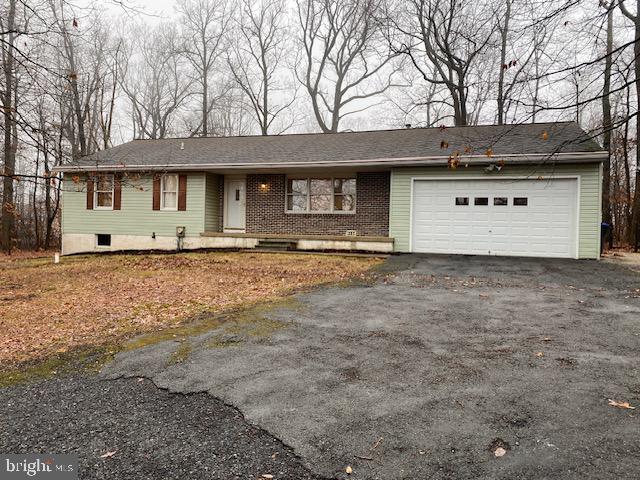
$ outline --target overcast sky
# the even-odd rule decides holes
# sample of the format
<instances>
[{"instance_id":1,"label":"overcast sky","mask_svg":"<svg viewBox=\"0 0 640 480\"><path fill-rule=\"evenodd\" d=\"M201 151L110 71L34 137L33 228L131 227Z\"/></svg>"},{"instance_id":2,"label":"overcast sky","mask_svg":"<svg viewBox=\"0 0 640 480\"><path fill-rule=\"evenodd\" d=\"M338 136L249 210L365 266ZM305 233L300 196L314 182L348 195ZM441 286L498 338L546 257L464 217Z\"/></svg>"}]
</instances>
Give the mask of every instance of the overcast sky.
<instances>
[{"instance_id":1,"label":"overcast sky","mask_svg":"<svg viewBox=\"0 0 640 480\"><path fill-rule=\"evenodd\" d=\"M159 17L163 19L171 18L175 14L174 9L176 2L175 0L137 0L130 2L138 8L149 14L150 16Z\"/></svg>"}]
</instances>

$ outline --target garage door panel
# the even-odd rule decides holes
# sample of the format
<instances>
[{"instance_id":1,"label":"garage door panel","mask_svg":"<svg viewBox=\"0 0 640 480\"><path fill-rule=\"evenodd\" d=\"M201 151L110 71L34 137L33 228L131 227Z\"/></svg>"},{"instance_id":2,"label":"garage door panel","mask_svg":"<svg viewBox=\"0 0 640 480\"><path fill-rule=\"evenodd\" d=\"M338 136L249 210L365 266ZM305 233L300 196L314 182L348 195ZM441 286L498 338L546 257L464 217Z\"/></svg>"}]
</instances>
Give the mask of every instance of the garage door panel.
<instances>
[{"instance_id":1,"label":"garage door panel","mask_svg":"<svg viewBox=\"0 0 640 480\"><path fill-rule=\"evenodd\" d=\"M570 257L575 257L577 216L577 181L573 179L554 179L549 181L501 179L479 180L418 180L414 182L412 231L412 250L418 252ZM468 198L468 205L456 205L456 197ZM515 197L526 199L526 205L514 205ZM488 205L475 205L475 198L487 199ZM507 200L506 205L493 203L496 197Z\"/></svg>"}]
</instances>

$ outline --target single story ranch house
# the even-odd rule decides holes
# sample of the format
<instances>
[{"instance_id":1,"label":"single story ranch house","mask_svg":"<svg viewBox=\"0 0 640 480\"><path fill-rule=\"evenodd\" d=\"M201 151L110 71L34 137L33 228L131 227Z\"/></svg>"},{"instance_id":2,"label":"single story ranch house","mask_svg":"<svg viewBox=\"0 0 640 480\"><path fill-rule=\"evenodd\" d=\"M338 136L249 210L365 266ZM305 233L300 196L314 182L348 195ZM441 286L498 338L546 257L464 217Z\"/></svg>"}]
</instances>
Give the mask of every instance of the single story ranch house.
<instances>
[{"instance_id":1,"label":"single story ranch house","mask_svg":"<svg viewBox=\"0 0 640 480\"><path fill-rule=\"evenodd\" d=\"M306 250L343 250L385 252L415 252L581 258L598 258L600 245L602 161L607 154L573 122L492 126L426 128L329 134L137 140L84 157L76 163L58 168L64 175L62 222L63 254L120 250L278 247Z\"/></svg>"}]
</instances>

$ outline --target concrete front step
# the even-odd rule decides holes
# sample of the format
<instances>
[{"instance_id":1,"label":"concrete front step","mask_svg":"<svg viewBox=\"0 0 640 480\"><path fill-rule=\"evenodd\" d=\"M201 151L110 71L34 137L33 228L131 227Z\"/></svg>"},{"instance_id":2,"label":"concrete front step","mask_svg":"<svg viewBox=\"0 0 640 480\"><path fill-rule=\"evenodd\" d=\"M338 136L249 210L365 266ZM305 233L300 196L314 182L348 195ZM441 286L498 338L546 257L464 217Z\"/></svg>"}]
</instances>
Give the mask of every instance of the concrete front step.
<instances>
[{"instance_id":1,"label":"concrete front step","mask_svg":"<svg viewBox=\"0 0 640 480\"><path fill-rule=\"evenodd\" d=\"M260 240L256 246L256 249L283 250L296 250L297 242L289 240L281 239L267 239L265 240Z\"/></svg>"}]
</instances>

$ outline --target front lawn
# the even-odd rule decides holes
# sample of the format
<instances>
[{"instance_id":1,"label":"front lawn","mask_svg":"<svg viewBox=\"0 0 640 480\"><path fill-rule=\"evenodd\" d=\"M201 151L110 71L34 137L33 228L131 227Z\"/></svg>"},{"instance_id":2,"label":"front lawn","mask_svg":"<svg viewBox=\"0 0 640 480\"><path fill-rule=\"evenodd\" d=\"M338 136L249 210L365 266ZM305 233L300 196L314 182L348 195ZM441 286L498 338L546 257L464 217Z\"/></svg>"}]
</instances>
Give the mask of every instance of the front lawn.
<instances>
[{"instance_id":1,"label":"front lawn","mask_svg":"<svg viewBox=\"0 0 640 480\"><path fill-rule=\"evenodd\" d=\"M204 314L214 314L250 305L259 301L275 300L281 297L318 284L339 281L361 275L381 260L373 258L304 255L236 253L185 253L161 255L116 255L64 257L60 264L53 264L51 258L22 258L0 257L0 369L7 369L21 362L41 360L80 347L95 347L116 343L133 335L177 326Z\"/></svg>"}]
</instances>

